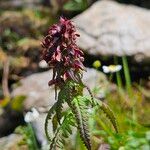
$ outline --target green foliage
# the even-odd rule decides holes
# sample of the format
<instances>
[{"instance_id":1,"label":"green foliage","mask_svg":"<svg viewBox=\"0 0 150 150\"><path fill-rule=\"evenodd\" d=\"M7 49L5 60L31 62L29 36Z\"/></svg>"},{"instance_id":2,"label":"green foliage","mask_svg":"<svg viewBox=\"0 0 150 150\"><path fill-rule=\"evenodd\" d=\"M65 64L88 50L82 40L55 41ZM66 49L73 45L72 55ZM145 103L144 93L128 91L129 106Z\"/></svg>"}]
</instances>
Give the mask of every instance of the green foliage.
<instances>
[{"instance_id":1,"label":"green foliage","mask_svg":"<svg viewBox=\"0 0 150 150\"><path fill-rule=\"evenodd\" d=\"M148 118L149 118L146 114L148 113L148 109L149 105L148 101L145 101L141 93L132 88L132 95L134 95L135 96L131 98L133 99L124 99L127 97L123 97L117 96L120 94L118 93L110 93L106 98L109 105L111 105L112 110L116 112L116 115L117 119L120 129L118 134L116 134L110 131L110 129L108 133L108 127L104 128L103 129L103 133L99 133L99 136L103 136L104 140L110 145L112 150L146 150L150 148L150 143L148 139L148 137L150 129L146 127L149 122ZM134 112L137 119L135 120L132 115L133 111L132 113L133 106L136 111ZM134 101L135 101L134 105L132 105L133 100Z\"/></svg>"},{"instance_id":2,"label":"green foliage","mask_svg":"<svg viewBox=\"0 0 150 150\"><path fill-rule=\"evenodd\" d=\"M88 108L84 100L85 100L85 98L81 96L80 96L73 98L71 107L72 107L72 110L75 115L78 126L79 131L82 139L87 148L87 149L91 149L91 145L90 140L88 126L88 121L87 110Z\"/></svg>"},{"instance_id":3,"label":"green foliage","mask_svg":"<svg viewBox=\"0 0 150 150\"><path fill-rule=\"evenodd\" d=\"M50 109L48 112L47 117L46 115L45 126L45 132L47 137L50 142L51 140L51 138L48 132L48 123L50 122L48 122L52 117L52 116L55 111L55 107L56 109L57 101Z\"/></svg>"},{"instance_id":4,"label":"green foliage","mask_svg":"<svg viewBox=\"0 0 150 150\"><path fill-rule=\"evenodd\" d=\"M117 133L118 131L116 121L114 116L112 112L107 106L107 105L102 102L98 101L97 99L93 99L92 93L90 92L89 88L88 88L81 83L82 84L79 84L73 81L68 81L63 88L61 88L58 94L58 99L56 103L50 109L46 118L45 126L45 130L47 137L50 142L50 149L56 149L56 147L62 149L65 143L65 138L68 138L72 133L72 129L77 128L80 134L80 137L83 142L88 150L91 150L91 144L89 126L89 119L90 115L89 110L95 110L102 109L103 111L111 122L116 130ZM90 97L81 95L83 94L83 89L85 88L89 91ZM51 119L53 128L51 132L49 131L48 127L49 119L50 121ZM64 109L63 108L63 104L67 104L69 106Z\"/></svg>"},{"instance_id":5,"label":"green foliage","mask_svg":"<svg viewBox=\"0 0 150 150\"><path fill-rule=\"evenodd\" d=\"M97 130L93 129L93 134L95 131L95 136L103 136L104 140L105 138L105 142L107 142L110 146L112 150L119 150L117 149L122 150L148 150L150 148L150 144L148 139L146 135L150 132L148 131L143 131L145 130L142 126L141 128L140 126L139 131L136 131L132 129L125 132L116 134L110 131L111 134L109 134L106 130L102 130L96 131Z\"/></svg>"},{"instance_id":6,"label":"green foliage","mask_svg":"<svg viewBox=\"0 0 150 150\"><path fill-rule=\"evenodd\" d=\"M27 97L23 95L20 95L16 96L13 98L12 99L8 97L6 97L2 100L0 102L0 107L4 108L8 106L9 105L11 106L9 107L13 110L18 111L22 111L23 109L23 103L26 98Z\"/></svg>"},{"instance_id":7,"label":"green foliage","mask_svg":"<svg viewBox=\"0 0 150 150\"><path fill-rule=\"evenodd\" d=\"M66 113L62 119L62 122L57 129L56 129L50 145L50 149L51 149L61 148L62 150L64 143L65 145L65 141L64 139L69 137L70 134L72 134L72 126L75 126L74 117L72 113L68 111L67 114Z\"/></svg>"},{"instance_id":8,"label":"green foliage","mask_svg":"<svg viewBox=\"0 0 150 150\"><path fill-rule=\"evenodd\" d=\"M111 109L104 103L103 102L101 108L110 120L116 131L116 133L118 133L118 129L115 117Z\"/></svg>"},{"instance_id":9,"label":"green foliage","mask_svg":"<svg viewBox=\"0 0 150 150\"><path fill-rule=\"evenodd\" d=\"M23 137L22 141L20 141L19 145L27 145L29 150L38 150L39 149L36 141L34 132L32 127L30 123L26 126L20 126L17 128L16 128L15 132L22 135Z\"/></svg>"},{"instance_id":10,"label":"green foliage","mask_svg":"<svg viewBox=\"0 0 150 150\"><path fill-rule=\"evenodd\" d=\"M69 1L65 4L63 8L66 10L71 11L81 11L85 10L88 6L88 1L86 0L71 0Z\"/></svg>"}]
</instances>

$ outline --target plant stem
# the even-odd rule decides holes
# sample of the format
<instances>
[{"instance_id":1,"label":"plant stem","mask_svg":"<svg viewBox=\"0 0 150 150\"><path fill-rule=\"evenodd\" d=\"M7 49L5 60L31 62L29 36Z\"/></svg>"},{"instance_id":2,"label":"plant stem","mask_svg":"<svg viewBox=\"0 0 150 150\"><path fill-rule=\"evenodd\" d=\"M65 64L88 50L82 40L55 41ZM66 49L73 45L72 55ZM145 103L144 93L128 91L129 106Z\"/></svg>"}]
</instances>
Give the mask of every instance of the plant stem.
<instances>
[{"instance_id":1,"label":"plant stem","mask_svg":"<svg viewBox=\"0 0 150 150\"><path fill-rule=\"evenodd\" d=\"M117 84L120 91L122 88L122 81L121 77L120 72L116 72ZM118 59L115 55L114 57L114 64L117 65L118 65Z\"/></svg>"},{"instance_id":2,"label":"plant stem","mask_svg":"<svg viewBox=\"0 0 150 150\"><path fill-rule=\"evenodd\" d=\"M122 56L122 60L124 73L126 84L126 89L128 92L128 93L130 97L132 93L131 92L131 81L129 69L127 60L126 56Z\"/></svg>"},{"instance_id":3,"label":"plant stem","mask_svg":"<svg viewBox=\"0 0 150 150\"><path fill-rule=\"evenodd\" d=\"M100 125L103 129L105 131L111 136L113 136L113 135L109 129L103 122L99 117L98 119L95 115L95 120L97 121L98 125Z\"/></svg>"},{"instance_id":4,"label":"plant stem","mask_svg":"<svg viewBox=\"0 0 150 150\"><path fill-rule=\"evenodd\" d=\"M132 92L132 88L130 74L127 60L126 56L122 56L122 59L124 72L126 84L126 89L128 92L130 98L132 98L132 106L133 104L132 109L132 119L135 123L137 119L136 116L136 115L135 100L133 99Z\"/></svg>"},{"instance_id":5,"label":"plant stem","mask_svg":"<svg viewBox=\"0 0 150 150\"><path fill-rule=\"evenodd\" d=\"M110 73L109 80L109 82L112 82L113 77L113 73Z\"/></svg>"},{"instance_id":6,"label":"plant stem","mask_svg":"<svg viewBox=\"0 0 150 150\"><path fill-rule=\"evenodd\" d=\"M32 126L29 122L28 124L28 127L31 137L33 141L31 142L33 142L31 150L38 150L37 141L36 143L35 132L34 134Z\"/></svg>"}]
</instances>

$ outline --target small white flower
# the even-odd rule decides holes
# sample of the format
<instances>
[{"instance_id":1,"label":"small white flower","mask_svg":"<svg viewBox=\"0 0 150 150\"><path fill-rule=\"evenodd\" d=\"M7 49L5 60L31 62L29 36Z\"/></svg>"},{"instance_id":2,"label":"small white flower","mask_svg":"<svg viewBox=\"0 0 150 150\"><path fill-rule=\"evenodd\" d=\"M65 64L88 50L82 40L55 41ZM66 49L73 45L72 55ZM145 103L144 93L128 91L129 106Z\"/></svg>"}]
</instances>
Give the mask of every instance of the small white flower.
<instances>
[{"instance_id":1,"label":"small white flower","mask_svg":"<svg viewBox=\"0 0 150 150\"><path fill-rule=\"evenodd\" d=\"M39 67L42 68L47 68L48 66L48 65L45 60L41 60L39 63Z\"/></svg>"},{"instance_id":2,"label":"small white flower","mask_svg":"<svg viewBox=\"0 0 150 150\"><path fill-rule=\"evenodd\" d=\"M103 72L106 73L114 73L119 71L123 68L122 67L121 65L110 65L108 66L102 66Z\"/></svg>"},{"instance_id":3,"label":"small white flower","mask_svg":"<svg viewBox=\"0 0 150 150\"><path fill-rule=\"evenodd\" d=\"M34 108L32 108L31 111L27 112L24 118L24 119L26 123L33 122L35 120L39 117L39 112Z\"/></svg>"}]
</instances>

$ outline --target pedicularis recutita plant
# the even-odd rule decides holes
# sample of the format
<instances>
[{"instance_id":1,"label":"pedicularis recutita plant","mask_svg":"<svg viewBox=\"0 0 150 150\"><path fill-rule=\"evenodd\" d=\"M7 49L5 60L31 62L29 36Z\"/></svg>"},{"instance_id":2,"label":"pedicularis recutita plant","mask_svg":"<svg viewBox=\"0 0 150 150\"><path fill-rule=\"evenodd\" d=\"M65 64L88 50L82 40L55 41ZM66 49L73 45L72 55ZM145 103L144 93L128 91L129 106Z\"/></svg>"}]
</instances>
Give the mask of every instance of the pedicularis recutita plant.
<instances>
[{"instance_id":1,"label":"pedicularis recutita plant","mask_svg":"<svg viewBox=\"0 0 150 150\"><path fill-rule=\"evenodd\" d=\"M52 78L49 82L49 86L54 85L55 89L55 97L56 101L54 105L50 109L46 118L45 127L46 136L50 142L50 150L60 148L62 148L65 142L65 138L72 134L72 128L75 127L78 129L81 138L87 149L91 150L90 134L88 128L88 109L102 109L106 114L112 123L117 132L117 128L115 118L112 112L107 105L96 99L92 95L89 89L82 81L82 74L85 69L83 62L84 60L83 53L76 44L76 38L80 35L76 33L75 27L71 21L64 18L60 18L60 20L58 24L53 25L49 28L48 33L44 39L42 43L43 48L43 52L42 56L44 60L48 63L49 67L53 70L53 74ZM51 120L53 125L53 133L49 133L48 124L49 120ZM83 90L85 87L88 91L90 96L83 96ZM65 102L68 106L67 108L63 109L63 107Z\"/></svg>"}]
</instances>

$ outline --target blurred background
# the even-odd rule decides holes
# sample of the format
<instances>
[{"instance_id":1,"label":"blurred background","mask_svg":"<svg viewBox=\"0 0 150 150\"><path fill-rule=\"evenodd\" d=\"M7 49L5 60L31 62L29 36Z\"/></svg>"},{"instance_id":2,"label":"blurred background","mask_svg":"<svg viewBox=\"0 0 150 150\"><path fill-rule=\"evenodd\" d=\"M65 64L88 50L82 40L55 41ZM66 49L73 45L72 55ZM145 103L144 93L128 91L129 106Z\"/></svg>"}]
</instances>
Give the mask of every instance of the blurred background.
<instances>
[{"instance_id":1,"label":"blurred background","mask_svg":"<svg viewBox=\"0 0 150 150\"><path fill-rule=\"evenodd\" d=\"M44 121L48 109L54 102L54 89L47 86L52 74L47 65L41 58L41 42L48 29L52 24L57 23L61 16L71 19L74 23L80 36L77 42L79 46L85 53L85 60L84 64L87 68L87 72L85 72L84 79L98 99L106 102L114 112L116 116L120 130L119 134L115 134L111 126L103 126L103 122L110 122L103 117L96 116L95 120L98 126L93 126L93 121L89 122L93 146L93 150L103 150L107 149L122 150L150 150L150 56L150 0L0 0L0 92L0 150L36 150L40 149L47 150L48 144L44 132ZM66 143L65 150L84 150L85 148L81 142L78 134L74 134ZM30 116L26 121L25 117L30 111Z\"/></svg>"}]
</instances>

